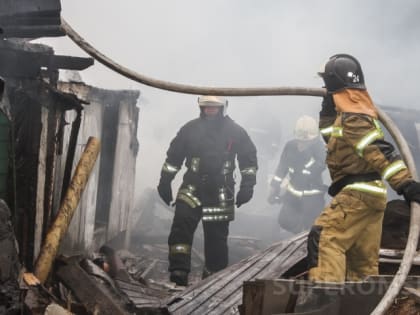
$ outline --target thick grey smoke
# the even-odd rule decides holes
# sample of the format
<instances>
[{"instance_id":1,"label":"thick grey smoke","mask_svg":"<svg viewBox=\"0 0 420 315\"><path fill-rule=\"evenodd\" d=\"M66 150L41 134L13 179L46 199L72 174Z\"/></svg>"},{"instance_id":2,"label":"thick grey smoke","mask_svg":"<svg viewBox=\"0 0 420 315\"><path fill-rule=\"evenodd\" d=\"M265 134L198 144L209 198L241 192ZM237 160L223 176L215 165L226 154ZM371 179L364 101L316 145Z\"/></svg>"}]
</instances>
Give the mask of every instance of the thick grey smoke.
<instances>
[{"instance_id":1,"label":"thick grey smoke","mask_svg":"<svg viewBox=\"0 0 420 315\"><path fill-rule=\"evenodd\" d=\"M367 85L373 99L383 104L405 107L418 107L418 83L420 44L418 37L420 30L420 3L416 0L393 1L389 0L318 1L272 0L255 1L247 0L181 0L175 1L157 0L151 1L143 0L116 2L93 0L63 1L63 16L77 31L101 51L122 64L139 72L161 79L183 83L219 86L322 86L322 81L314 75L330 55L341 52L352 54L359 59L364 69ZM196 96L177 94L139 85L97 64L81 74L87 83L105 88L120 89L140 89L142 94L139 127L140 150L137 175L137 190L140 194L147 187L156 186L168 144L181 125L198 115ZM268 125L278 125L278 136L282 144L291 138L294 121L302 114L318 115L320 99L311 97L281 97L230 98L229 113L234 120L249 128L261 128ZM55 48L56 53L85 56L68 38L43 40ZM273 167L276 161L259 161ZM255 199L249 208L260 207ZM263 181L259 187L266 187Z\"/></svg>"}]
</instances>

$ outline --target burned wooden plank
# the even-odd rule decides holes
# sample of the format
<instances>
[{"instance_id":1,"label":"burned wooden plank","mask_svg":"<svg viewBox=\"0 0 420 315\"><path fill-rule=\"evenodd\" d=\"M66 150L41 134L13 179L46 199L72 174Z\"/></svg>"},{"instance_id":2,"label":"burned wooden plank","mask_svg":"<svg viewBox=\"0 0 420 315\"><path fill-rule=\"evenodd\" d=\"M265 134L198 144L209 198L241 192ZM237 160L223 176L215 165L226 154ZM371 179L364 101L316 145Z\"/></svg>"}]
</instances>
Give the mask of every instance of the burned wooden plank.
<instances>
[{"instance_id":1,"label":"burned wooden plank","mask_svg":"<svg viewBox=\"0 0 420 315\"><path fill-rule=\"evenodd\" d=\"M78 71L86 69L94 64L94 59L92 58L77 57L71 56L55 55L49 56L51 57L41 59L42 66L50 67L56 69L61 69L76 70Z\"/></svg>"},{"instance_id":2,"label":"burned wooden plank","mask_svg":"<svg viewBox=\"0 0 420 315\"><path fill-rule=\"evenodd\" d=\"M251 277L254 279L278 278L279 277L295 264L303 259L306 255L306 250L302 250L302 247L306 249L306 236L303 243L297 242L297 244L289 244L290 246L284 250L281 254L271 261L263 261L264 264L255 265L256 273ZM230 314L238 311L237 307L240 303L242 298L242 287L232 283L230 286L231 293L224 301L215 307L213 306L212 312L220 314ZM238 279L240 284L246 281L246 277L241 279ZM228 288L224 288L225 291Z\"/></svg>"},{"instance_id":3,"label":"burned wooden plank","mask_svg":"<svg viewBox=\"0 0 420 315\"><path fill-rule=\"evenodd\" d=\"M304 258L306 254L306 232L294 238L284 242L277 243L262 253L251 257L231 266L190 288L177 296L175 301L170 301L169 311L175 314L238 314L238 306L241 302L242 296L242 286L243 282L258 278L264 278L275 274L279 276L295 264Z\"/></svg>"},{"instance_id":4,"label":"burned wooden plank","mask_svg":"<svg viewBox=\"0 0 420 315\"><path fill-rule=\"evenodd\" d=\"M151 312L147 314L169 314L166 306L164 300L169 296L164 291L156 290L145 286L139 283L128 283L120 280L116 280L116 285L127 295L130 300L135 306L137 311L146 312Z\"/></svg>"},{"instance_id":5,"label":"burned wooden plank","mask_svg":"<svg viewBox=\"0 0 420 315\"><path fill-rule=\"evenodd\" d=\"M91 66L94 62L92 58L88 58L65 56L59 56L43 52L37 52L27 51L5 47L0 47L0 75L6 77L37 77L40 73L42 68L47 68L51 70L61 69L82 70Z\"/></svg>"},{"instance_id":6,"label":"burned wooden plank","mask_svg":"<svg viewBox=\"0 0 420 315\"><path fill-rule=\"evenodd\" d=\"M108 314L123 315L129 314L131 310L125 305L123 301L117 299L114 293L113 295L111 289L93 278L77 263L61 266L60 266L56 273L57 276L62 283L73 292L74 296L84 305L89 312L107 315Z\"/></svg>"},{"instance_id":7,"label":"burned wooden plank","mask_svg":"<svg viewBox=\"0 0 420 315\"><path fill-rule=\"evenodd\" d=\"M263 282L252 282L248 281L243 284L243 303L241 309L241 315L249 315L260 314L262 311L264 301L263 296L264 298L264 292L265 288Z\"/></svg>"},{"instance_id":8,"label":"burned wooden plank","mask_svg":"<svg viewBox=\"0 0 420 315\"><path fill-rule=\"evenodd\" d=\"M243 302L241 306L241 315L255 315L260 314L262 315L286 313L292 312L296 303L297 295L294 294L297 290L293 280L284 280L280 281L270 280L256 280L245 282L243 288Z\"/></svg>"}]
</instances>

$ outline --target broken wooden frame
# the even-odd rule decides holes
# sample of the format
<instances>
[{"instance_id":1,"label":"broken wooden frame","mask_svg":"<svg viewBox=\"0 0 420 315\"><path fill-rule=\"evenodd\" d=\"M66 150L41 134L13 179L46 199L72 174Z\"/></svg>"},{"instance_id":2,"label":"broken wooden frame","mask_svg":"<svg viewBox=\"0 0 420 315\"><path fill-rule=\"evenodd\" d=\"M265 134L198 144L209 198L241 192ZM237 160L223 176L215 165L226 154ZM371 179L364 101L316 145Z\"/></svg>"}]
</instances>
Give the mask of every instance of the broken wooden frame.
<instances>
[{"instance_id":1,"label":"broken wooden frame","mask_svg":"<svg viewBox=\"0 0 420 315\"><path fill-rule=\"evenodd\" d=\"M35 270L35 274L43 284L45 282L51 269L54 260L57 253L60 242L67 230L71 220L79 202L81 194L85 187L100 150L100 143L97 138L91 137L88 141L84 152L76 168L71 182L54 222L45 238L41 251L36 263Z\"/></svg>"}]
</instances>

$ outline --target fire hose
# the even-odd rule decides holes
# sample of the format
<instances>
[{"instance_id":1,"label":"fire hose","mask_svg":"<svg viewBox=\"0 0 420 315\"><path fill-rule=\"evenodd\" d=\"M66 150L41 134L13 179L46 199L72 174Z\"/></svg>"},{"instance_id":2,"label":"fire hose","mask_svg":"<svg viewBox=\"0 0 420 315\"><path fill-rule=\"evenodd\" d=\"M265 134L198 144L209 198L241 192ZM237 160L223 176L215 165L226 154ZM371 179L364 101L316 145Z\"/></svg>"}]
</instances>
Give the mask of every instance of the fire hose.
<instances>
[{"instance_id":1,"label":"fire hose","mask_svg":"<svg viewBox=\"0 0 420 315\"><path fill-rule=\"evenodd\" d=\"M96 60L112 70L126 77L142 84L161 89L179 93L205 95L234 96L262 96L289 95L312 96L324 96L326 93L325 89L321 88L287 87L248 87L244 88L234 87L209 87L181 84L167 81L159 80L143 75L121 65L112 60L97 50L80 36L63 18L62 21L62 29L72 41L88 54ZM374 310L370 315L382 315L393 303L400 291L409 273L417 247L420 230L420 205L414 202L410 204L411 210L409 233L407 242L403 257L399 268L385 294ZM408 144L395 124L386 113L378 108L379 118L394 139L410 171L416 180L418 179L415 164L410 150Z\"/></svg>"}]
</instances>

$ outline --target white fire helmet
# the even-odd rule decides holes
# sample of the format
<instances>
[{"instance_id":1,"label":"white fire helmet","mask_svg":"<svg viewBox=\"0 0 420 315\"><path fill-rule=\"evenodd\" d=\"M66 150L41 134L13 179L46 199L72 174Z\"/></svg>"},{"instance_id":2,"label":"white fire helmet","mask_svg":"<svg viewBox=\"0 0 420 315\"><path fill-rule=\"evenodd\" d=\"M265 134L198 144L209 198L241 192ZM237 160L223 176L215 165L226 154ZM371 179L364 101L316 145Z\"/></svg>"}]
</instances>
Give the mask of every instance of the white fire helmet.
<instances>
[{"instance_id":1,"label":"white fire helmet","mask_svg":"<svg viewBox=\"0 0 420 315\"><path fill-rule=\"evenodd\" d=\"M200 107L201 108L207 106L209 106L222 107L222 111L223 117L226 113L227 108L228 104L228 101L225 99L221 97L217 96L203 95L205 96L200 96L198 99L198 103Z\"/></svg>"},{"instance_id":2,"label":"white fire helmet","mask_svg":"<svg viewBox=\"0 0 420 315\"><path fill-rule=\"evenodd\" d=\"M296 123L294 132L295 136L295 138L299 140L308 141L316 138L319 134L319 130L318 125L315 119L312 117L305 115L299 118Z\"/></svg>"}]
</instances>

